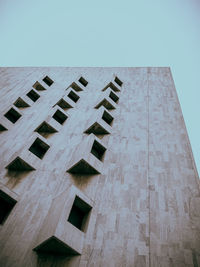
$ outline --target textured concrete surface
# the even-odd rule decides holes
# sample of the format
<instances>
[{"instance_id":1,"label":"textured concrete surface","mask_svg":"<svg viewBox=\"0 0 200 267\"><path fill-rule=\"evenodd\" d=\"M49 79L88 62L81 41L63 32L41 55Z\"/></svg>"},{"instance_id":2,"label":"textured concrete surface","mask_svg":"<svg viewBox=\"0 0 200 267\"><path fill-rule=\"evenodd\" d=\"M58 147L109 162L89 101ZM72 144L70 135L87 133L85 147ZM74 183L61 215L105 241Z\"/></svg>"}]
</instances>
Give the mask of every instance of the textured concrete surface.
<instances>
[{"instance_id":1,"label":"textured concrete surface","mask_svg":"<svg viewBox=\"0 0 200 267\"><path fill-rule=\"evenodd\" d=\"M8 216L0 226L0 267L51 266L102 266L167 267L200 266L200 197L199 182L185 126L173 81L169 68L51 68L0 68L0 131L0 190L17 202ZM76 195L92 207L88 217L86 230L82 231L69 222L68 217ZM50 237L59 238L56 249L71 249L79 255L59 255L40 253L32 250ZM71 165L77 162L81 156L98 170L99 174L84 174L67 172ZM22 116L14 123L4 116L12 107ZM91 153L91 147L95 139L106 148L103 155L98 151ZM39 147L35 147L42 159L29 150L36 138L40 139ZM101 118L106 107L113 120L110 125ZM34 103L27 95L32 89L40 96ZM42 80L47 74L54 82L50 87ZM76 102L69 98L70 90L80 97ZM116 84L115 75L123 82L122 87ZM84 85L79 82L81 76L89 83ZM62 123L52 118L58 109L61 113L55 115ZM110 99L111 91L120 98ZM84 133L94 124L92 133ZM46 152L45 147L42 142L48 144L49 148ZM29 164L34 170L30 170L25 163ZM12 120L17 116L11 114ZM13 162L18 156L20 160Z\"/></svg>"}]
</instances>

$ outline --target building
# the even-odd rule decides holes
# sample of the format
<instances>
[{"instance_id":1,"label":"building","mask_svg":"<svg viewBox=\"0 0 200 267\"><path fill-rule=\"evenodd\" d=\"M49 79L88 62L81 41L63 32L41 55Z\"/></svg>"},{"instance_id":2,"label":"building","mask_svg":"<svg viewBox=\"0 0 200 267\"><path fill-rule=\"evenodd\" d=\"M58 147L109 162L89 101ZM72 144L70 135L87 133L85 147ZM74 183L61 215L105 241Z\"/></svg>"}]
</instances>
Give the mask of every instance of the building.
<instances>
[{"instance_id":1,"label":"building","mask_svg":"<svg viewBox=\"0 0 200 267\"><path fill-rule=\"evenodd\" d=\"M0 166L0 266L7 267L48 266L92 266L113 267L130 266L137 267L200 266L200 192L198 176L184 122L171 73L169 68L77 68L55 67L27 68L0 68L0 99L1 103L0 134L1 159Z\"/></svg>"}]
</instances>

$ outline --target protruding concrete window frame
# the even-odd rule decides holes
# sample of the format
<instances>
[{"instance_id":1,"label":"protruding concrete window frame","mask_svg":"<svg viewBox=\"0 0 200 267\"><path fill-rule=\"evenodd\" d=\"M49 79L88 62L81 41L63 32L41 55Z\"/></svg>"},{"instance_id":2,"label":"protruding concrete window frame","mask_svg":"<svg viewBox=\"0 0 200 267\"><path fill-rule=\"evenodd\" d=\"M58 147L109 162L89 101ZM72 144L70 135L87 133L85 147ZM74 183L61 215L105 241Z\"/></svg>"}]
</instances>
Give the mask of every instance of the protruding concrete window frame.
<instances>
[{"instance_id":1,"label":"protruding concrete window frame","mask_svg":"<svg viewBox=\"0 0 200 267\"><path fill-rule=\"evenodd\" d=\"M13 104L15 106L20 109L23 108L21 109L26 108L31 106L23 99L24 98L19 97Z\"/></svg>"},{"instance_id":2,"label":"protruding concrete window frame","mask_svg":"<svg viewBox=\"0 0 200 267\"><path fill-rule=\"evenodd\" d=\"M42 226L38 234L33 250L37 252L38 254L43 253L48 253L56 255L68 256L81 255L86 234L89 230L90 218L92 215L92 209L94 205L93 201L89 198L82 192L74 186L70 186L70 187L57 195L53 200L51 206ZM81 227L77 227L72 223L68 220L74 204L76 201L78 198L78 206L85 210L86 216L83 218ZM50 220L51 224L48 228L47 225ZM59 209L57 208L59 205Z\"/></svg>"},{"instance_id":3,"label":"protruding concrete window frame","mask_svg":"<svg viewBox=\"0 0 200 267\"><path fill-rule=\"evenodd\" d=\"M32 87L36 90L39 91L44 91L47 89L45 87L41 85L41 82L40 84L37 80Z\"/></svg>"},{"instance_id":4,"label":"protruding concrete window frame","mask_svg":"<svg viewBox=\"0 0 200 267\"><path fill-rule=\"evenodd\" d=\"M85 138L80 144L74 151L68 164L67 168L67 172L74 174L87 175L94 175L98 174L103 173L103 164L102 162L104 159L106 148L101 140L98 138L92 133L85 137Z\"/></svg>"}]
</instances>

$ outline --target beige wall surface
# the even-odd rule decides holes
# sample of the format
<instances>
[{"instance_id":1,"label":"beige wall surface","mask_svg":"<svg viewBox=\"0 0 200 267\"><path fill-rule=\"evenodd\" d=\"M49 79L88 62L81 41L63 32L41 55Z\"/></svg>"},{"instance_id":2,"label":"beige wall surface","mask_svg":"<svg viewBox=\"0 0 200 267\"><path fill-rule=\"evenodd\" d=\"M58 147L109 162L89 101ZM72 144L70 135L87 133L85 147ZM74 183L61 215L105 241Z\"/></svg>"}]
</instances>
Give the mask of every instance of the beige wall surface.
<instances>
[{"instance_id":1,"label":"beige wall surface","mask_svg":"<svg viewBox=\"0 0 200 267\"><path fill-rule=\"evenodd\" d=\"M27 67L23 68L0 68L0 124L8 130L0 132L0 190L16 202L10 214L0 226L0 266L7 267L46 266L78 266L82 267L91 266L113 267L117 266L152 267L200 266L200 194L198 177L190 145L171 73L169 68L78 68L56 67ZM92 207L84 231L78 229L69 222L68 217L76 195ZM51 238L55 237L62 249L68 249L69 253L43 253L32 250ZM42 160L33 154L29 149L37 137L49 146ZM94 139L107 150L100 161L90 152ZM40 96L35 103L26 96L37 80L46 90L34 89ZM3 115L12 107L22 115L14 124ZM34 131L45 121L55 130L51 133L41 134ZM62 125L51 117L58 108L67 118ZM80 97L76 104L68 96L73 82L79 85L80 90L76 88L72 90ZM114 118L112 124L108 125L101 117L105 110ZM12 104L21 97L30 107L16 107ZM62 98L73 107L65 110L56 104ZM99 108L95 108L104 99L114 108ZM42 79L47 75L55 82L49 87ZM95 123L98 134L84 132ZM110 90L119 97L117 104L109 98ZM81 86L78 81L81 76L88 82L87 86ZM116 85L114 80L116 76L123 82L122 86ZM25 166L30 166L35 170L21 170ZM112 81L116 86L112 88L106 86ZM16 158L20 158L22 163L12 163ZM76 255L68 255L72 249ZM74 173L70 172L72 166Z\"/></svg>"}]
</instances>

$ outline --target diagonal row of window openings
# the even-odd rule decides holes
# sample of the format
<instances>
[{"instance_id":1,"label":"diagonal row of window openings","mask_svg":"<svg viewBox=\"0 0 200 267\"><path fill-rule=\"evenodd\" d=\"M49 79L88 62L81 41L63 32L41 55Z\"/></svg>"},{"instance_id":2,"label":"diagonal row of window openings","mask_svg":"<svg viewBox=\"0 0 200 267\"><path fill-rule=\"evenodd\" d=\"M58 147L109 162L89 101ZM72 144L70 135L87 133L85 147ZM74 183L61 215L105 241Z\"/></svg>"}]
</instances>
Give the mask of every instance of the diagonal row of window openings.
<instances>
[{"instance_id":1,"label":"diagonal row of window openings","mask_svg":"<svg viewBox=\"0 0 200 267\"><path fill-rule=\"evenodd\" d=\"M114 118L106 111L104 111L103 114L102 118L107 124L112 125L113 121Z\"/></svg>"},{"instance_id":2,"label":"diagonal row of window openings","mask_svg":"<svg viewBox=\"0 0 200 267\"><path fill-rule=\"evenodd\" d=\"M44 88L37 80L34 85L32 87L38 91L43 91L47 89L45 88Z\"/></svg>"},{"instance_id":3,"label":"diagonal row of window openings","mask_svg":"<svg viewBox=\"0 0 200 267\"><path fill-rule=\"evenodd\" d=\"M0 191L0 224L3 224L11 212L17 202L17 201L1 190Z\"/></svg>"},{"instance_id":4,"label":"diagonal row of window openings","mask_svg":"<svg viewBox=\"0 0 200 267\"><path fill-rule=\"evenodd\" d=\"M68 95L69 98L76 103L79 99L80 98L74 91L70 91L70 93Z\"/></svg>"},{"instance_id":5,"label":"diagonal row of window openings","mask_svg":"<svg viewBox=\"0 0 200 267\"><path fill-rule=\"evenodd\" d=\"M120 87L122 86L123 82L116 76L114 80Z\"/></svg>"},{"instance_id":6,"label":"diagonal row of window openings","mask_svg":"<svg viewBox=\"0 0 200 267\"><path fill-rule=\"evenodd\" d=\"M68 222L69 222L74 226L85 233L87 226L89 217L92 207L87 203L77 196L76 196L74 201L68 218Z\"/></svg>"},{"instance_id":7,"label":"diagonal row of window openings","mask_svg":"<svg viewBox=\"0 0 200 267\"><path fill-rule=\"evenodd\" d=\"M18 111L13 108L12 107L9 111L4 114L5 117L14 124L14 122L15 124L17 120L22 116Z\"/></svg>"},{"instance_id":8,"label":"diagonal row of window openings","mask_svg":"<svg viewBox=\"0 0 200 267\"><path fill-rule=\"evenodd\" d=\"M51 86L54 82L50 77L46 76L43 78L43 81L49 86Z\"/></svg>"},{"instance_id":9,"label":"diagonal row of window openings","mask_svg":"<svg viewBox=\"0 0 200 267\"><path fill-rule=\"evenodd\" d=\"M68 118L67 115L66 115L62 112L59 110L57 110L53 115L52 117L59 123L62 125L63 125L63 124L66 120Z\"/></svg>"},{"instance_id":10,"label":"diagonal row of window openings","mask_svg":"<svg viewBox=\"0 0 200 267\"><path fill-rule=\"evenodd\" d=\"M7 131L9 129L5 128L1 123L0 125L0 132Z\"/></svg>"},{"instance_id":11,"label":"diagonal row of window openings","mask_svg":"<svg viewBox=\"0 0 200 267\"><path fill-rule=\"evenodd\" d=\"M112 90L109 95L109 96L116 104L118 102L119 98Z\"/></svg>"},{"instance_id":12,"label":"diagonal row of window openings","mask_svg":"<svg viewBox=\"0 0 200 267\"><path fill-rule=\"evenodd\" d=\"M15 106L20 109L21 108L31 107L30 106L30 105L24 101L20 96L14 103Z\"/></svg>"},{"instance_id":13,"label":"diagonal row of window openings","mask_svg":"<svg viewBox=\"0 0 200 267\"><path fill-rule=\"evenodd\" d=\"M34 90L33 89L26 94L33 102L35 102L39 99L40 95Z\"/></svg>"},{"instance_id":14,"label":"diagonal row of window openings","mask_svg":"<svg viewBox=\"0 0 200 267\"><path fill-rule=\"evenodd\" d=\"M79 82L85 87L86 87L88 83L82 76L79 78Z\"/></svg>"},{"instance_id":15,"label":"diagonal row of window openings","mask_svg":"<svg viewBox=\"0 0 200 267\"><path fill-rule=\"evenodd\" d=\"M50 146L41 140L42 139L37 138L36 139L29 149L29 151L33 153L36 156L41 159L42 159L47 151L50 147Z\"/></svg>"},{"instance_id":16,"label":"diagonal row of window openings","mask_svg":"<svg viewBox=\"0 0 200 267\"><path fill-rule=\"evenodd\" d=\"M103 161L104 153L105 155L106 148L99 143L95 139L90 152L91 153L98 159L102 161Z\"/></svg>"}]
</instances>

